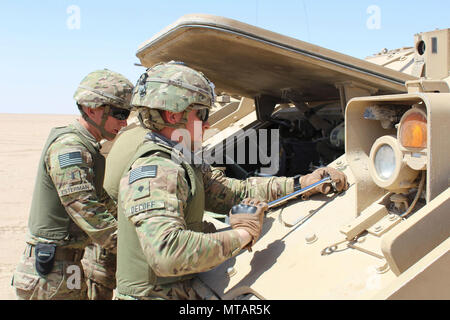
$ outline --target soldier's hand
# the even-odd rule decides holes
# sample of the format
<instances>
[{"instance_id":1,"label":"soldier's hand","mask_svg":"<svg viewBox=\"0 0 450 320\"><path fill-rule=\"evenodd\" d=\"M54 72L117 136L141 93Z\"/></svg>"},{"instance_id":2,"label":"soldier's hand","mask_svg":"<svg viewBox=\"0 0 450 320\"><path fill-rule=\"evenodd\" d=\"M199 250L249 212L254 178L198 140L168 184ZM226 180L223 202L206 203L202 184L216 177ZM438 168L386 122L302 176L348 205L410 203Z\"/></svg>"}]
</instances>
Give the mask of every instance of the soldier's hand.
<instances>
[{"instance_id":1,"label":"soldier's hand","mask_svg":"<svg viewBox=\"0 0 450 320\"><path fill-rule=\"evenodd\" d=\"M251 252L251 248L258 239L262 231L263 222L264 218L264 212L267 211L268 207L267 203L254 199L250 198L246 198L238 205L233 206L229 214L231 227L234 229L243 229L249 233L251 237L251 242L245 247Z\"/></svg>"},{"instance_id":2,"label":"soldier's hand","mask_svg":"<svg viewBox=\"0 0 450 320\"><path fill-rule=\"evenodd\" d=\"M336 191L339 192L344 191L348 189L347 177L344 173L338 170L331 167L323 167L316 170L310 174L300 177L300 184L302 189L317 182L328 176L331 178L335 186ZM332 189L331 183L325 183L303 194L303 198L306 199L313 194L317 193L321 193L325 194L329 193Z\"/></svg>"},{"instance_id":3,"label":"soldier's hand","mask_svg":"<svg viewBox=\"0 0 450 320\"><path fill-rule=\"evenodd\" d=\"M204 221L202 223L202 227L203 233L213 233L217 232L217 230L214 224L210 222Z\"/></svg>"}]
</instances>

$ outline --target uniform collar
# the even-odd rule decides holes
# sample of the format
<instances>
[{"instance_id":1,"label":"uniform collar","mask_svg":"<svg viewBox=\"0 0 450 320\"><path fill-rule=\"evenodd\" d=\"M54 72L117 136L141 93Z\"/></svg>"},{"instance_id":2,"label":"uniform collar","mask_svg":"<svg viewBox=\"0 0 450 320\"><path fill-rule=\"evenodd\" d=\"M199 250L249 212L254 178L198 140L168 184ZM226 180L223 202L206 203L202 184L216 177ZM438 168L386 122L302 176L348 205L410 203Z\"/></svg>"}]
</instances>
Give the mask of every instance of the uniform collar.
<instances>
[{"instance_id":1,"label":"uniform collar","mask_svg":"<svg viewBox=\"0 0 450 320\"><path fill-rule=\"evenodd\" d=\"M152 131L146 134L145 139L156 143L160 143L165 145L171 148L174 148L178 143L167 138L160 134L156 133Z\"/></svg>"},{"instance_id":2,"label":"uniform collar","mask_svg":"<svg viewBox=\"0 0 450 320\"><path fill-rule=\"evenodd\" d=\"M78 120L75 120L71 125L79 132L98 150L100 150L101 146L100 144L90 132L82 125L80 123Z\"/></svg>"}]
</instances>

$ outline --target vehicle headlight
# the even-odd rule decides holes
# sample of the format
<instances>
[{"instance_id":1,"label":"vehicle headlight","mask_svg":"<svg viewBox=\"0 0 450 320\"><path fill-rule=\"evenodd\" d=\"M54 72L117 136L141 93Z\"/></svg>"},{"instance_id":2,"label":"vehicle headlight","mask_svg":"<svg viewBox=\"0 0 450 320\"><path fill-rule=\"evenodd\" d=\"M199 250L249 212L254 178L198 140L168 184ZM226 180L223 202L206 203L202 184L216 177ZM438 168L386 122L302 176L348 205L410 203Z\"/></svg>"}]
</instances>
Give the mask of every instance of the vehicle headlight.
<instances>
[{"instance_id":1,"label":"vehicle headlight","mask_svg":"<svg viewBox=\"0 0 450 320\"><path fill-rule=\"evenodd\" d=\"M396 166L395 155L393 148L387 144L382 144L378 149L375 154L374 161L375 169L377 173L380 178L386 180L390 178L393 174L395 170Z\"/></svg>"},{"instance_id":2,"label":"vehicle headlight","mask_svg":"<svg viewBox=\"0 0 450 320\"><path fill-rule=\"evenodd\" d=\"M369 172L374 182L381 188L394 192L404 192L413 186L413 183L419 172L410 168L403 159L404 155L400 148L397 138L393 136L388 135L378 138L372 146L369 158Z\"/></svg>"}]
</instances>

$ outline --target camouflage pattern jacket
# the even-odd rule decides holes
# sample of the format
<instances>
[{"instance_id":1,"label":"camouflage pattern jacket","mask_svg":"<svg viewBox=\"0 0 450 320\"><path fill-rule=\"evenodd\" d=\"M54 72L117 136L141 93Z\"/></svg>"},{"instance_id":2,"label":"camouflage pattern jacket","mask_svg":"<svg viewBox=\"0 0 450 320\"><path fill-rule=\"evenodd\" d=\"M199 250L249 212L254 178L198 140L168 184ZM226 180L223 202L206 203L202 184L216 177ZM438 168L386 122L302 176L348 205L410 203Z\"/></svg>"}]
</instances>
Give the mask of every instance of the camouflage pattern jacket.
<instances>
[{"instance_id":1,"label":"camouflage pattern jacket","mask_svg":"<svg viewBox=\"0 0 450 320\"><path fill-rule=\"evenodd\" d=\"M114 216L116 212L116 204L103 189L104 159L99 150L100 146L92 135L79 122L76 121L67 128L69 132L61 134L54 139L54 130L51 134L42 156L35 187L29 221L29 233L27 242L33 245L38 242L53 243L62 246L81 249L93 241L108 249L112 249L116 247L117 222Z\"/></svg>"},{"instance_id":2,"label":"camouflage pattern jacket","mask_svg":"<svg viewBox=\"0 0 450 320\"><path fill-rule=\"evenodd\" d=\"M173 142L156 133L150 133L125 172L120 182L118 211L119 227L118 249L117 294L118 298L152 298L175 299L197 297L188 292L189 288L185 284L186 276L210 270L238 253L241 247L239 236L235 230L231 230L213 233L204 233L201 224L204 210L228 214L231 207L247 197L252 197L267 201L271 201L292 192L294 188L293 178L279 177L261 178L257 177L239 180L226 177L223 172L208 165L192 165L183 160L181 154L176 155Z\"/></svg>"}]
</instances>

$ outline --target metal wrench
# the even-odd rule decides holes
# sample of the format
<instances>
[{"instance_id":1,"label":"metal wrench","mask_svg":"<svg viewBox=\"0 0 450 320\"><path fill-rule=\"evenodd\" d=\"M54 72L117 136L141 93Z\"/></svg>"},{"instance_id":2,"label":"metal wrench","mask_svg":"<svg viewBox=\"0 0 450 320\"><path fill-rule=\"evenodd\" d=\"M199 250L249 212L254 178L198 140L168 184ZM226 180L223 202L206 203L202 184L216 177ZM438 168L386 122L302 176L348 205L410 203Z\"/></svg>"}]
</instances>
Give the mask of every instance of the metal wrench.
<instances>
[{"instance_id":1,"label":"metal wrench","mask_svg":"<svg viewBox=\"0 0 450 320\"><path fill-rule=\"evenodd\" d=\"M268 203L268 208L271 209L277 206L281 205L290 200L299 196L316 187L326 183L331 183L333 186L333 182L330 176L327 177L311 185L280 198L276 200L272 201Z\"/></svg>"}]
</instances>

